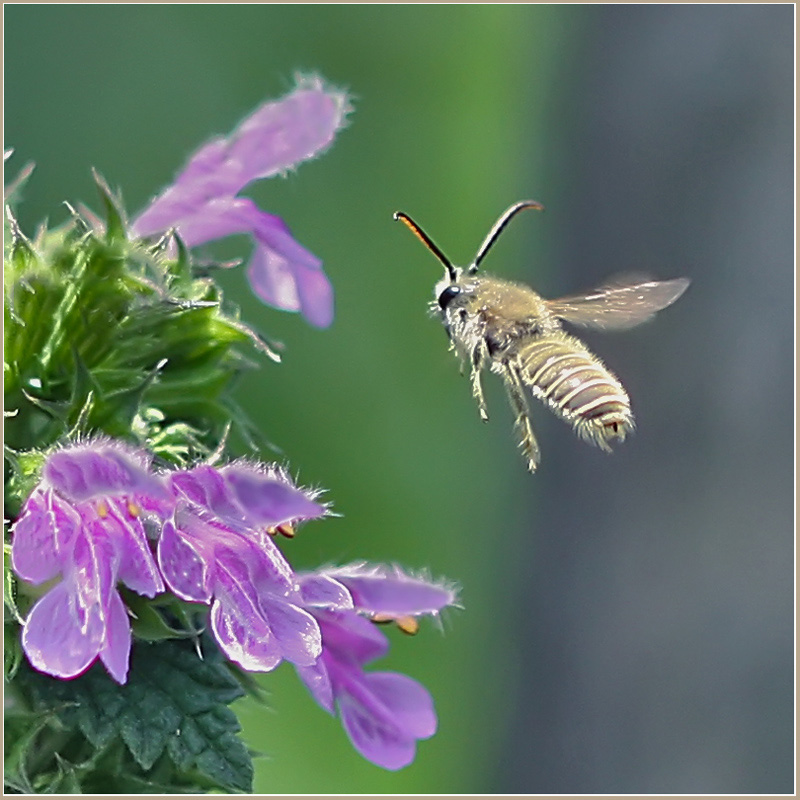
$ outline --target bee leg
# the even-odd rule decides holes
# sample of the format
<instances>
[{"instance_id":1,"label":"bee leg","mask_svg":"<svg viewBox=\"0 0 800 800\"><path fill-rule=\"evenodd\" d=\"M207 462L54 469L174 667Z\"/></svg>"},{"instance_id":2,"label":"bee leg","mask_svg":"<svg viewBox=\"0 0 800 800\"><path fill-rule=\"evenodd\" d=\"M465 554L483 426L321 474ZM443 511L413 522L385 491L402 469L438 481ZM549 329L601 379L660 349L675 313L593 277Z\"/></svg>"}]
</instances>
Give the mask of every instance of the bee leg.
<instances>
[{"instance_id":1,"label":"bee leg","mask_svg":"<svg viewBox=\"0 0 800 800\"><path fill-rule=\"evenodd\" d=\"M481 383L481 372L487 357L485 351L485 346L482 341L472 350L471 367L471 372L470 376L472 384L472 392L478 404L481 418L485 423L489 418Z\"/></svg>"},{"instance_id":2,"label":"bee leg","mask_svg":"<svg viewBox=\"0 0 800 800\"><path fill-rule=\"evenodd\" d=\"M515 423L519 429L521 434L520 446L523 454L527 461L528 470L532 473L536 471L540 458L540 450L529 417L529 411L524 387L516 367L505 361L502 365L502 375L510 404L516 415Z\"/></svg>"}]
</instances>

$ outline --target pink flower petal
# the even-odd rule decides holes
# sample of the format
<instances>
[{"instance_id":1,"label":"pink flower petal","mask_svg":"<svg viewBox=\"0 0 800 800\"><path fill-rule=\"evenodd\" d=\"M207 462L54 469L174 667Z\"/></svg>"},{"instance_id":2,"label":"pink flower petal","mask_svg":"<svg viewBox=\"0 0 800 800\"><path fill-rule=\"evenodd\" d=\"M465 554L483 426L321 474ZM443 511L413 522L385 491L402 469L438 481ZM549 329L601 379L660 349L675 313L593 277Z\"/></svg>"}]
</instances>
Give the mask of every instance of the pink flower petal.
<instances>
[{"instance_id":1,"label":"pink flower petal","mask_svg":"<svg viewBox=\"0 0 800 800\"><path fill-rule=\"evenodd\" d=\"M313 664L306 666L295 665L297 673L317 703L325 710L331 714L335 713L333 689L326 665L326 660L324 655Z\"/></svg>"},{"instance_id":2,"label":"pink flower petal","mask_svg":"<svg viewBox=\"0 0 800 800\"><path fill-rule=\"evenodd\" d=\"M84 672L96 658L103 643L104 628L99 605L87 610L78 608L76 604L76 596L69 585L63 582L55 586L36 603L30 612L23 629L22 640L23 649L30 663L36 669L59 678L72 678Z\"/></svg>"},{"instance_id":3,"label":"pink flower petal","mask_svg":"<svg viewBox=\"0 0 800 800\"><path fill-rule=\"evenodd\" d=\"M140 236L152 235L177 226L185 242L190 240L182 225L210 200L237 195L248 183L284 172L321 153L331 144L338 129L343 126L349 107L345 93L325 89L319 79L309 79L301 82L297 89L281 100L265 103L244 120L228 137L218 137L204 145L192 156L173 184L152 202L133 222L132 228Z\"/></svg>"},{"instance_id":4,"label":"pink flower petal","mask_svg":"<svg viewBox=\"0 0 800 800\"><path fill-rule=\"evenodd\" d=\"M302 598L306 605L321 608L329 608L333 610L353 609L353 602L349 592L342 584L328 575L317 574L299 575Z\"/></svg>"},{"instance_id":5,"label":"pink flower petal","mask_svg":"<svg viewBox=\"0 0 800 800\"><path fill-rule=\"evenodd\" d=\"M387 672L376 672L365 674L365 683L379 702L389 711L398 727L416 739L430 738L437 731L437 720L431 695L420 683L403 674Z\"/></svg>"},{"instance_id":6,"label":"pink flower petal","mask_svg":"<svg viewBox=\"0 0 800 800\"><path fill-rule=\"evenodd\" d=\"M356 750L368 760L388 770L397 770L409 765L414 759L416 751L416 739L381 717L368 705L364 705L348 694L338 696L338 705L343 726Z\"/></svg>"},{"instance_id":7,"label":"pink flower petal","mask_svg":"<svg viewBox=\"0 0 800 800\"><path fill-rule=\"evenodd\" d=\"M452 586L407 574L397 567L392 568L381 565L371 566L359 563L343 567L324 570L326 574L343 583L352 594L356 608L374 614L387 614L393 616L435 614L456 602L456 591Z\"/></svg>"},{"instance_id":8,"label":"pink flower petal","mask_svg":"<svg viewBox=\"0 0 800 800\"><path fill-rule=\"evenodd\" d=\"M311 79L302 82L298 88L281 100L263 105L241 123L231 144L230 155L240 163L249 180L269 177L287 170L302 162L318 155L330 146L338 129L342 127L349 107L345 93L325 90L320 79Z\"/></svg>"},{"instance_id":9,"label":"pink flower petal","mask_svg":"<svg viewBox=\"0 0 800 800\"><path fill-rule=\"evenodd\" d=\"M114 592L106 609L105 629L105 639L99 655L113 679L123 685L127 679L131 644L131 626L126 609L118 593Z\"/></svg>"},{"instance_id":10,"label":"pink flower petal","mask_svg":"<svg viewBox=\"0 0 800 800\"><path fill-rule=\"evenodd\" d=\"M105 521L105 529L111 531L111 535L115 538L121 554L117 579L129 588L141 595L152 597L165 589L164 582L153 558L142 521L138 516L131 516L127 502L123 500L110 500L109 505L109 515Z\"/></svg>"},{"instance_id":11,"label":"pink flower petal","mask_svg":"<svg viewBox=\"0 0 800 800\"><path fill-rule=\"evenodd\" d=\"M282 651L269 628L263 625L254 626L251 618L243 618L219 596L213 603L210 617L212 632L218 644L227 657L249 671L272 671L283 659Z\"/></svg>"},{"instance_id":12,"label":"pink flower petal","mask_svg":"<svg viewBox=\"0 0 800 800\"><path fill-rule=\"evenodd\" d=\"M101 615L110 601L112 594L116 593L115 587L120 558L118 543L111 541L102 520L96 519L85 524L76 536L74 549L70 555L69 564L65 571L65 582L70 582L76 595L78 605L85 609L99 608Z\"/></svg>"},{"instance_id":13,"label":"pink flower petal","mask_svg":"<svg viewBox=\"0 0 800 800\"><path fill-rule=\"evenodd\" d=\"M219 621L224 622L226 631L238 631L241 637L238 645L245 659L253 651L253 643L269 640L271 648L276 647L282 657L296 663L305 665L313 663L321 652L321 635L318 624L312 615L296 606L288 599L270 591L266 583L259 584L252 579L255 571L241 561L240 554L221 550L217 555L217 565L214 593L219 606ZM260 647L256 647L255 658L259 657Z\"/></svg>"},{"instance_id":14,"label":"pink flower petal","mask_svg":"<svg viewBox=\"0 0 800 800\"><path fill-rule=\"evenodd\" d=\"M307 492L285 481L265 474L261 471L239 465L230 465L220 470L236 499L238 506L243 509L249 522L254 526L273 526L294 520L315 518L324 515L325 508L309 498Z\"/></svg>"},{"instance_id":15,"label":"pink flower petal","mask_svg":"<svg viewBox=\"0 0 800 800\"><path fill-rule=\"evenodd\" d=\"M37 489L26 502L13 528L11 559L13 569L22 579L34 584L38 584L51 579L60 573L61 565L57 549L57 522L51 501L53 494ZM73 525L79 524L80 520L73 520Z\"/></svg>"},{"instance_id":16,"label":"pink flower petal","mask_svg":"<svg viewBox=\"0 0 800 800\"><path fill-rule=\"evenodd\" d=\"M219 521L235 526L238 531L246 526L245 514L236 501L220 470L210 466L203 465L189 470L180 470L173 473L169 478L171 485L202 509L210 511Z\"/></svg>"},{"instance_id":17,"label":"pink flower petal","mask_svg":"<svg viewBox=\"0 0 800 800\"><path fill-rule=\"evenodd\" d=\"M102 440L97 440L84 445L76 445L53 453L46 462L42 472L44 480L60 494L72 501L79 502L99 497L122 494L132 495L141 492L156 495L164 495L164 490L158 478L149 472L149 458L144 453L130 449L118 443L111 444Z\"/></svg>"},{"instance_id":18,"label":"pink flower petal","mask_svg":"<svg viewBox=\"0 0 800 800\"><path fill-rule=\"evenodd\" d=\"M157 550L158 562L165 581L172 591L182 600L209 603L212 597L208 572L210 567L209 563L201 557L188 538L179 536L173 523L169 521L164 524L158 543Z\"/></svg>"},{"instance_id":19,"label":"pink flower petal","mask_svg":"<svg viewBox=\"0 0 800 800\"><path fill-rule=\"evenodd\" d=\"M248 278L253 290L260 299L272 306L288 311L301 311L310 322L318 327L329 327L333 318L333 290L323 270L321 261L296 241L280 218L262 211L248 198L223 196L203 202L173 222L185 244L191 247L231 235L249 234L257 241L248 268Z\"/></svg>"},{"instance_id":20,"label":"pink flower petal","mask_svg":"<svg viewBox=\"0 0 800 800\"><path fill-rule=\"evenodd\" d=\"M320 611L317 615L323 634L324 649L339 660L359 665L365 664L384 656L389 650L388 638L369 620L351 611Z\"/></svg>"},{"instance_id":21,"label":"pink flower petal","mask_svg":"<svg viewBox=\"0 0 800 800\"><path fill-rule=\"evenodd\" d=\"M334 305L333 290L329 280L321 268L321 261L315 264L308 261L292 260L294 248L284 247L278 235L264 236L262 231L259 241L269 238L271 245L263 245L256 248L247 268L248 279L255 294L265 303L287 311L301 311L306 320L318 328L326 328L331 325L334 315Z\"/></svg>"},{"instance_id":22,"label":"pink flower petal","mask_svg":"<svg viewBox=\"0 0 800 800\"><path fill-rule=\"evenodd\" d=\"M266 616L269 627L280 647L285 659L301 666L307 666L313 664L322 652L322 638L318 624L312 615L295 605L280 598L261 594L260 605Z\"/></svg>"}]
</instances>

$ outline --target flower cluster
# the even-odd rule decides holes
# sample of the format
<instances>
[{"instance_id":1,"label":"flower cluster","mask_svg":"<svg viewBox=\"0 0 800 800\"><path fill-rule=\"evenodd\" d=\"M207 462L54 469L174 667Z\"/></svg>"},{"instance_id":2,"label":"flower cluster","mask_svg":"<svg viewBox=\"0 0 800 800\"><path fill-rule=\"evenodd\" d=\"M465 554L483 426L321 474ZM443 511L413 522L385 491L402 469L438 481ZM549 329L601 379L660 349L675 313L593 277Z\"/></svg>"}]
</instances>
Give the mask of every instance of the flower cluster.
<instances>
[{"instance_id":1,"label":"flower cluster","mask_svg":"<svg viewBox=\"0 0 800 800\"><path fill-rule=\"evenodd\" d=\"M264 104L243 121L229 137L217 137L194 153L173 184L152 201L132 222L131 231L138 236L151 236L175 228L186 245L191 247L234 234L249 234L255 239L255 248L247 270L252 289L265 303L284 310L301 312L312 325L328 327L333 320L333 292L319 259L294 240L282 219L260 210L252 200L238 195L250 182L282 173L323 152L332 142L337 130L343 126L350 107L345 93L325 88L319 77L299 78L297 88L284 99Z\"/></svg>"},{"instance_id":2,"label":"flower cluster","mask_svg":"<svg viewBox=\"0 0 800 800\"><path fill-rule=\"evenodd\" d=\"M318 703L332 714L338 706L344 726L356 748L368 759L389 769L398 769L413 760L416 740L434 734L436 719L428 691L408 677L389 673L364 674L363 665L387 653L388 642L370 621L434 615L455 601L454 589L392 569L361 564L296 575L275 543L275 534L306 520L323 517L327 510L315 492L295 486L283 469L239 461L222 467L200 466L191 469L155 470L147 454L108 439L97 439L53 452L44 464L41 479L24 505L12 531L12 567L28 583L50 587L34 604L24 625L22 641L27 658L36 669L60 678L75 678L99 658L118 683L126 682L132 637L129 617L117 585L151 598L168 588L178 598L208 605L210 629L224 655L248 671L270 671L284 660L292 663Z\"/></svg>"}]
</instances>

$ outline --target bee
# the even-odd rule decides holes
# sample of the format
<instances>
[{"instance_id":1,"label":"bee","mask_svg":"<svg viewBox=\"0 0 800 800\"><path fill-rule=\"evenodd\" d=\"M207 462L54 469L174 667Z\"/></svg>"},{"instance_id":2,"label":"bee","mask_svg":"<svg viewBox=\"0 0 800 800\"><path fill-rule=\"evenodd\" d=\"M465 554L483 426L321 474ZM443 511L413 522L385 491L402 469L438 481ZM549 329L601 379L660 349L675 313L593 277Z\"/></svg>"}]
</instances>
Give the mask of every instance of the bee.
<instances>
[{"instance_id":1,"label":"bee","mask_svg":"<svg viewBox=\"0 0 800 800\"><path fill-rule=\"evenodd\" d=\"M576 337L566 332L560 322L606 330L630 328L648 320L658 311L674 303L689 286L688 278L607 285L588 293L548 301L526 285L478 273L479 266L509 221L522 209L544 210L541 203L527 199L508 207L491 229L468 267L455 267L424 231L405 212L395 212L394 218L405 223L445 267L446 275L435 286L431 312L440 315L453 349L463 364L469 363L472 389L482 420L489 421L481 383L481 372L486 368L502 377L520 436L520 448L531 473L535 472L540 461L540 451L529 417L526 389L572 427L580 438L610 453L612 442L623 441L635 426L629 396L617 377Z\"/></svg>"}]
</instances>

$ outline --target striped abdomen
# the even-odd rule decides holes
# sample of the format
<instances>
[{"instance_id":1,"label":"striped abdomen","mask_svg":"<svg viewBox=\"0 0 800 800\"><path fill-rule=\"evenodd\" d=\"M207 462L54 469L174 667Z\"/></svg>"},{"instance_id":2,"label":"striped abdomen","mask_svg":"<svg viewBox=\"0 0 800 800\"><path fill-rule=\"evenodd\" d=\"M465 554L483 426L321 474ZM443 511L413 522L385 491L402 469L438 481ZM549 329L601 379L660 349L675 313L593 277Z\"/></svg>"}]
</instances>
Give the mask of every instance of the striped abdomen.
<instances>
[{"instance_id":1,"label":"striped abdomen","mask_svg":"<svg viewBox=\"0 0 800 800\"><path fill-rule=\"evenodd\" d=\"M574 426L579 436L609 452L612 440L623 440L634 426L629 397L617 378L579 340L561 331L533 337L520 346L517 352L518 365L522 381L531 387L534 396L542 400L559 416Z\"/></svg>"}]
</instances>

